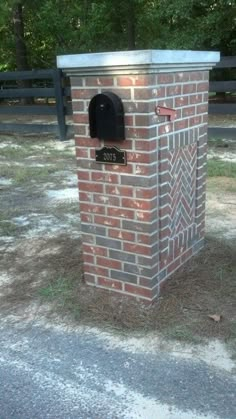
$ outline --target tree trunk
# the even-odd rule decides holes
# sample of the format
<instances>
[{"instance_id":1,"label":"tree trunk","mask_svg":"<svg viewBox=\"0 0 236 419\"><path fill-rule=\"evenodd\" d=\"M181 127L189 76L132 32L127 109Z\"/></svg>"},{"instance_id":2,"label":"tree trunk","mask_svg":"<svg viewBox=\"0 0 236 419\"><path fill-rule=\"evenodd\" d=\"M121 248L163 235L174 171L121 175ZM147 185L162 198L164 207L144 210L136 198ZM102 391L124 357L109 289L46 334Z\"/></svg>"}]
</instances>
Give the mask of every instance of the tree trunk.
<instances>
[{"instance_id":1,"label":"tree trunk","mask_svg":"<svg viewBox=\"0 0 236 419\"><path fill-rule=\"evenodd\" d=\"M15 39L16 62L16 66L18 71L28 70L29 68L27 56L27 52L24 35L24 29L23 12L23 8L21 3L18 3L14 6L13 11L13 23Z\"/></svg>"},{"instance_id":2,"label":"tree trunk","mask_svg":"<svg viewBox=\"0 0 236 419\"><path fill-rule=\"evenodd\" d=\"M24 34L23 8L22 3L16 3L13 9L13 22L15 41L15 47L16 67L17 71L29 70L29 66L28 62L27 51ZM31 80L22 80L18 82L19 88L28 88L32 87ZM32 103L32 98L25 98L21 100L21 104L28 104Z\"/></svg>"},{"instance_id":3,"label":"tree trunk","mask_svg":"<svg viewBox=\"0 0 236 419\"><path fill-rule=\"evenodd\" d=\"M130 50L134 50L135 48L135 10L133 2L128 2L127 5L127 15L126 19L127 35L127 39L128 49Z\"/></svg>"}]
</instances>

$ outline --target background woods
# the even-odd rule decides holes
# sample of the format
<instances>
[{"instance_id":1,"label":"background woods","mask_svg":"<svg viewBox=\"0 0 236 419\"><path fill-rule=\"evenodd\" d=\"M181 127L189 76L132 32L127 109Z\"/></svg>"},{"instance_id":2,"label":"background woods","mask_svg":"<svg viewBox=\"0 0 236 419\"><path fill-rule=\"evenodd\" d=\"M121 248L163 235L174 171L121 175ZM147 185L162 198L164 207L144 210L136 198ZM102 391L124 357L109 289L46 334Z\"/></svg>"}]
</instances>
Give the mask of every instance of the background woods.
<instances>
[{"instance_id":1,"label":"background woods","mask_svg":"<svg viewBox=\"0 0 236 419\"><path fill-rule=\"evenodd\" d=\"M158 48L214 49L219 50L225 55L236 55L236 0L120 0L40 0L1 0L0 5L0 70L23 70L35 68L47 68L55 66L55 54L131 49Z\"/></svg>"}]
</instances>

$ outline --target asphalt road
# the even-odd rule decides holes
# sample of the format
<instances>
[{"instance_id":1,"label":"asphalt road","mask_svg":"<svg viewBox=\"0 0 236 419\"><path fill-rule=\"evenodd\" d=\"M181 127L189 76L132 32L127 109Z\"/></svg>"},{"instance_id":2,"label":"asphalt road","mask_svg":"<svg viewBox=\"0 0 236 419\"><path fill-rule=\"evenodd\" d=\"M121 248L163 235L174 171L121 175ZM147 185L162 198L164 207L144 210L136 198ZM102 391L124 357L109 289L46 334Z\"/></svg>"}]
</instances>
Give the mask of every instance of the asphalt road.
<instances>
[{"instance_id":1,"label":"asphalt road","mask_svg":"<svg viewBox=\"0 0 236 419\"><path fill-rule=\"evenodd\" d=\"M112 348L101 338L95 334L82 331L72 332L60 331L40 326L29 327L4 324L0 329L0 419L31 419L70 419L74 418L83 419L137 419L183 419L208 418L236 419L236 377L226 371L210 367L205 362L180 359L162 352L154 354L138 352L130 353L122 349Z\"/></svg>"}]
</instances>

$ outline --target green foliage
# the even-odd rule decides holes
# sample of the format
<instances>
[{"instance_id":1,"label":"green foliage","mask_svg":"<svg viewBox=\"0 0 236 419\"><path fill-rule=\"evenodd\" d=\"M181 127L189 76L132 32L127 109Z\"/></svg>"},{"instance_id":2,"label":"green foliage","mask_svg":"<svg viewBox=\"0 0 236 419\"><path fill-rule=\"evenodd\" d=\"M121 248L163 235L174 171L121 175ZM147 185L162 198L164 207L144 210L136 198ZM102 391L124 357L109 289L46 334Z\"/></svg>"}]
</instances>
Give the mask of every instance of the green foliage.
<instances>
[{"instance_id":1,"label":"green foliage","mask_svg":"<svg viewBox=\"0 0 236 419\"><path fill-rule=\"evenodd\" d=\"M235 178L236 176L236 163L232 162L224 161L216 159L209 159L207 163L207 172L209 177L223 177L221 176Z\"/></svg>"},{"instance_id":2,"label":"green foliage","mask_svg":"<svg viewBox=\"0 0 236 419\"><path fill-rule=\"evenodd\" d=\"M236 54L236 0L116 0L39 0L1 0L0 9L0 70L15 68L15 45L12 16L13 6L17 3L23 4L23 13L25 32L25 40L28 53L28 58L31 68L46 68L55 66L56 54L87 52L132 49L158 48L175 49L208 49L220 50L224 55Z\"/></svg>"}]
</instances>

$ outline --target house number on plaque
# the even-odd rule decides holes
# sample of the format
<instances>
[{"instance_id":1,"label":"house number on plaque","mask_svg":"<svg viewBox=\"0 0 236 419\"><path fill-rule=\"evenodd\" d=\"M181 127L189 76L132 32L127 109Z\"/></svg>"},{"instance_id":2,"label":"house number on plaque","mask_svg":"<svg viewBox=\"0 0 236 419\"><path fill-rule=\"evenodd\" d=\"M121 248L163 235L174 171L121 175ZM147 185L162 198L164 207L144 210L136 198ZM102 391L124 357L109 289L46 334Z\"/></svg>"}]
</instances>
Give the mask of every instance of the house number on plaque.
<instances>
[{"instance_id":1,"label":"house number on plaque","mask_svg":"<svg viewBox=\"0 0 236 419\"><path fill-rule=\"evenodd\" d=\"M97 163L114 164L121 165L125 165L127 164L126 151L122 150L121 150L117 147L106 147L106 146L101 149L97 149L95 150L96 154L96 161Z\"/></svg>"}]
</instances>

